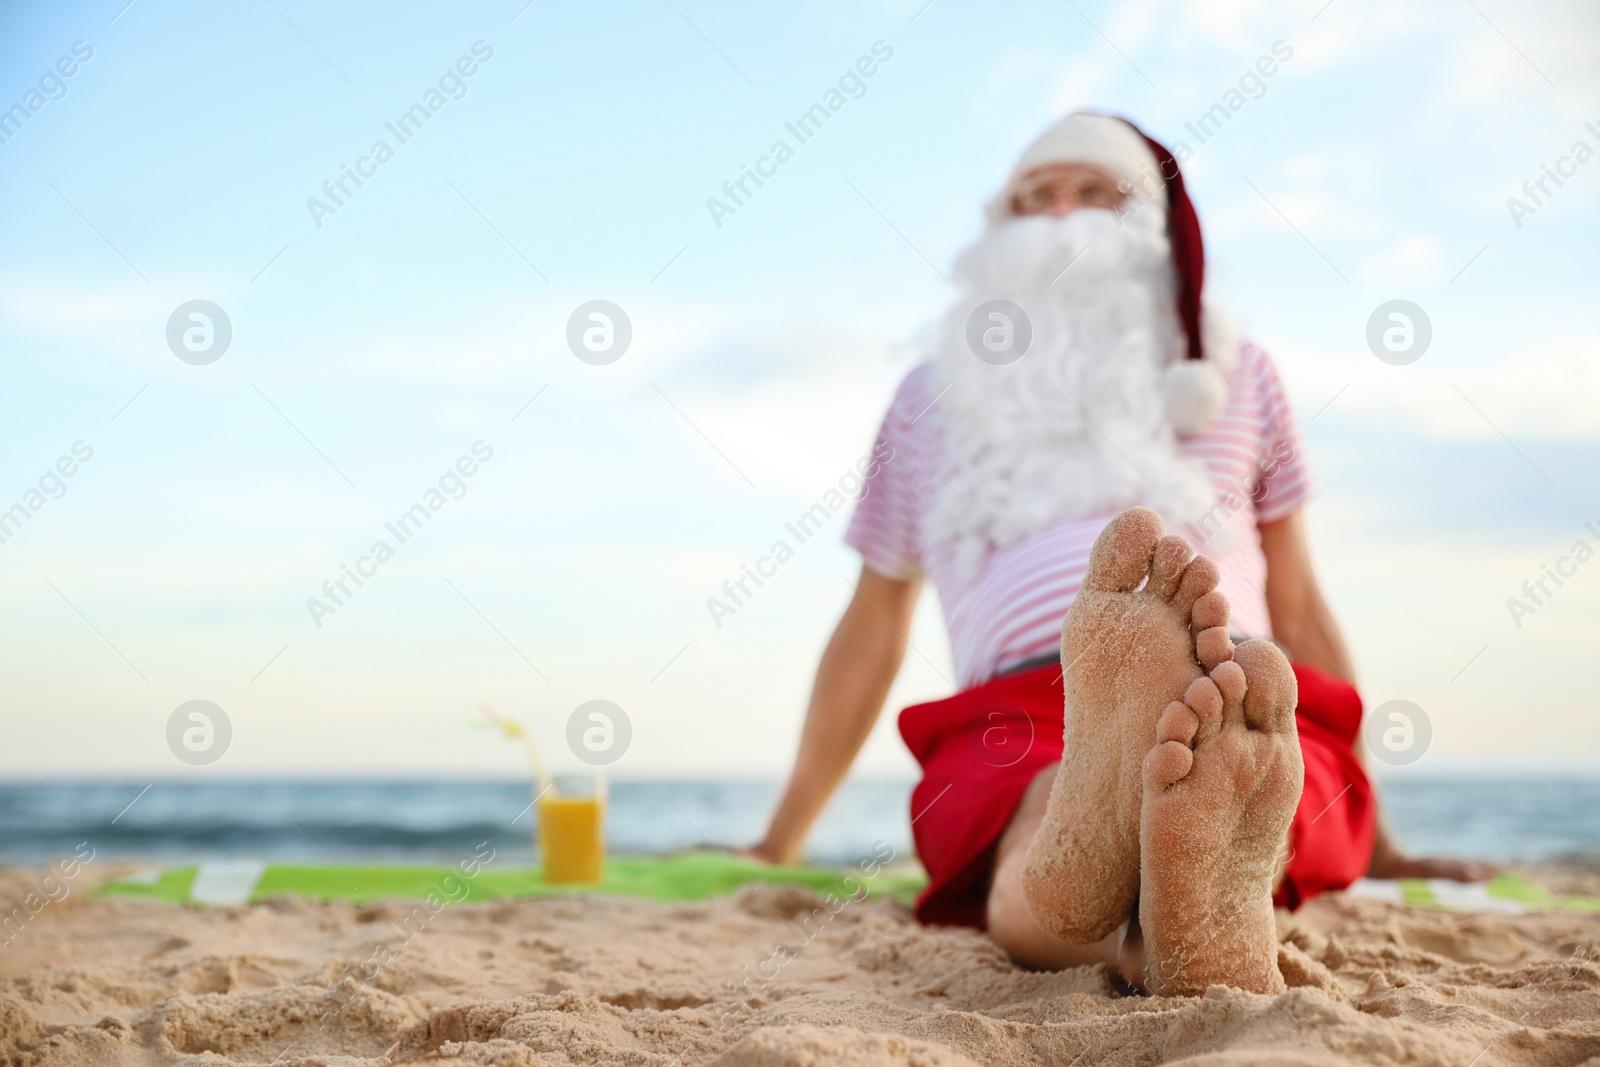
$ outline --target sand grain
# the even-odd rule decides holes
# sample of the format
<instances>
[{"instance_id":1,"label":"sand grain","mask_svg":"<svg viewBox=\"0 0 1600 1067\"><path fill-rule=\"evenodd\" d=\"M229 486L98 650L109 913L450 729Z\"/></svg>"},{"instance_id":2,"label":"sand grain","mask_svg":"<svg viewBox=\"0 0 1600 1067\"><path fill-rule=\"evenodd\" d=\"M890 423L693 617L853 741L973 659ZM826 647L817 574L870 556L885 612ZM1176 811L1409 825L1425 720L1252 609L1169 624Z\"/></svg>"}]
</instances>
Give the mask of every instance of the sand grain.
<instances>
[{"instance_id":1,"label":"sand grain","mask_svg":"<svg viewBox=\"0 0 1600 1067\"><path fill-rule=\"evenodd\" d=\"M1042 974L1015 969L985 937L970 931L920 928L896 905L852 902L832 918L816 898L796 889L752 888L733 898L679 906L627 899L539 900L448 907L408 943L395 934L405 907L280 900L234 909L183 908L133 899L70 900L39 915L0 955L0 1064L34 1067L175 1063L368 1066L385 1063L668 1065L993 1065L1207 1063L1467 1065L1600 1063L1600 928L1576 915L1458 916L1336 897L1317 900L1292 919L1280 914L1280 964L1291 989L1270 998L1216 988L1197 998L1118 998L1098 967ZM374 975L361 971L382 945L399 948ZM747 1008L732 990L749 976Z\"/></svg>"}]
</instances>

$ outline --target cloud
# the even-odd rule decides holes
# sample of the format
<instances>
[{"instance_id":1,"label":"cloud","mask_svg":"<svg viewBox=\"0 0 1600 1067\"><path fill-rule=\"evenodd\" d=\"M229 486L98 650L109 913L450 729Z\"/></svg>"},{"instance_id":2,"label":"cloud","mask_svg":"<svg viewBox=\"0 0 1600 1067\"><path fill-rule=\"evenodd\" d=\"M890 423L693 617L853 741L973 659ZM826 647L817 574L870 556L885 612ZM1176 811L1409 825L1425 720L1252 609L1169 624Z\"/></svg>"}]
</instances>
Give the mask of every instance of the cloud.
<instances>
[{"instance_id":1,"label":"cloud","mask_svg":"<svg viewBox=\"0 0 1600 1067\"><path fill-rule=\"evenodd\" d=\"M1408 233L1400 236L1366 259L1359 268L1361 282L1378 288L1402 284L1413 286L1438 284L1448 280L1450 259L1442 243L1430 233Z\"/></svg>"},{"instance_id":2,"label":"cloud","mask_svg":"<svg viewBox=\"0 0 1600 1067\"><path fill-rule=\"evenodd\" d=\"M1447 358L1425 356L1417 363L1397 368L1380 363L1363 348L1353 361L1351 351L1286 344L1279 347L1298 409L1304 418L1314 414L1337 393L1332 411L1344 416L1407 425L1423 436L1438 440L1499 438L1502 433L1516 440L1600 440L1600 366L1592 356L1600 345L1600 336L1567 335L1512 346L1499 359L1473 366L1450 366ZM1457 330L1470 332L1471 324L1458 324Z\"/></svg>"},{"instance_id":3,"label":"cloud","mask_svg":"<svg viewBox=\"0 0 1600 1067\"><path fill-rule=\"evenodd\" d=\"M1182 8L1184 19L1212 42L1239 51L1254 47L1259 33L1259 24L1263 6L1254 0L1189 0Z\"/></svg>"},{"instance_id":4,"label":"cloud","mask_svg":"<svg viewBox=\"0 0 1600 1067\"><path fill-rule=\"evenodd\" d=\"M1317 239L1347 240L1370 240L1388 234L1389 226L1382 217L1333 191L1304 187L1288 187L1269 181L1265 183L1252 179L1259 192L1241 184L1229 198L1213 204L1207 211L1206 220L1208 227L1226 235L1229 241L1268 237L1302 243L1302 235Z\"/></svg>"},{"instance_id":5,"label":"cloud","mask_svg":"<svg viewBox=\"0 0 1600 1067\"><path fill-rule=\"evenodd\" d=\"M165 315L157 309L165 305L152 295L151 287L142 283L133 283L92 287L77 285L48 285L13 277L0 284L0 318L26 333L55 336L76 335L83 329L102 330L119 329L148 322L153 315ZM173 307L184 298L172 300Z\"/></svg>"},{"instance_id":6,"label":"cloud","mask_svg":"<svg viewBox=\"0 0 1600 1067\"><path fill-rule=\"evenodd\" d=\"M1095 106L1114 81L1113 62L1122 66L1121 58L1097 55L1085 58L1076 58L1058 65L1063 69L1047 95L1051 116L1058 116L1068 112Z\"/></svg>"},{"instance_id":7,"label":"cloud","mask_svg":"<svg viewBox=\"0 0 1600 1067\"><path fill-rule=\"evenodd\" d=\"M669 373L671 379L698 387L739 392L771 382L846 377L861 369L886 365L893 339L881 317L836 315L790 309L763 316L741 316L720 324L720 330L689 349L680 350Z\"/></svg>"},{"instance_id":8,"label":"cloud","mask_svg":"<svg viewBox=\"0 0 1600 1067\"><path fill-rule=\"evenodd\" d=\"M1412 38L1426 39L1429 49L1436 48L1439 37L1452 35L1452 20L1472 16L1469 10L1463 15L1448 11L1445 3L1416 3L1401 5L1368 5L1339 0L1324 4L1319 1L1306 4L1307 17L1317 16L1306 32L1295 34L1296 68L1305 73L1317 73L1378 58L1382 52L1399 42ZM1420 41L1413 53L1420 55L1425 52Z\"/></svg>"},{"instance_id":9,"label":"cloud","mask_svg":"<svg viewBox=\"0 0 1600 1067\"><path fill-rule=\"evenodd\" d=\"M1101 24L1107 37L1123 52L1142 48L1159 34L1165 22L1163 16L1166 5L1158 0L1130 0L1115 6L1109 11Z\"/></svg>"}]
</instances>

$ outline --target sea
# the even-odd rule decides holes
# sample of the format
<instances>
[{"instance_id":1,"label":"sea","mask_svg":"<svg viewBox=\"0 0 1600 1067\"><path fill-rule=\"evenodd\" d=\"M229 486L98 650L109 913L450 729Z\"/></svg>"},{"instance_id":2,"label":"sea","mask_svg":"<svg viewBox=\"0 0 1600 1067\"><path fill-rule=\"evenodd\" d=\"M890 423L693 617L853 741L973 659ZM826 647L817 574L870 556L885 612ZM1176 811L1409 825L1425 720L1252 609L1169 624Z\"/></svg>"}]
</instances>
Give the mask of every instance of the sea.
<instances>
[{"instance_id":1,"label":"sea","mask_svg":"<svg viewBox=\"0 0 1600 1067\"><path fill-rule=\"evenodd\" d=\"M137 859L173 864L244 858L283 863L450 864L468 855L483 840L516 863L537 861L531 787L526 781L470 779L358 780L257 778L204 781L43 779L0 783L0 865L37 866L88 841L98 857ZM1408 778L1381 783L1386 810L1395 835L1409 851L1529 865L1551 860L1600 864L1600 777L1531 776ZM613 853L654 854L709 847L733 851L757 841L782 789L778 780L626 780L607 783L606 845ZM817 864L846 865L867 857L885 842L901 857L911 857L910 781L851 780L838 791L809 838L806 857Z\"/></svg>"}]
</instances>

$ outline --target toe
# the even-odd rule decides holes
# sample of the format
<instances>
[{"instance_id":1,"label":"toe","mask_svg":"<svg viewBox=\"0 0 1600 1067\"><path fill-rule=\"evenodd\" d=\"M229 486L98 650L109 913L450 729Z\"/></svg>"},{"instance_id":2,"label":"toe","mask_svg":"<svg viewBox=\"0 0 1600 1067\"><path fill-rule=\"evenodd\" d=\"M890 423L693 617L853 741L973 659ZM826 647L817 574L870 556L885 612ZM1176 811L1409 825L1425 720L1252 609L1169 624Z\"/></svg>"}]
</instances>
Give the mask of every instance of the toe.
<instances>
[{"instance_id":1,"label":"toe","mask_svg":"<svg viewBox=\"0 0 1600 1067\"><path fill-rule=\"evenodd\" d=\"M1218 719L1222 726L1243 725L1245 721L1245 704L1250 688L1250 681L1245 676L1245 671L1238 664L1238 649L1234 648L1234 659L1218 664L1211 674L1211 679L1222 697L1222 712Z\"/></svg>"},{"instance_id":2,"label":"toe","mask_svg":"<svg viewBox=\"0 0 1600 1067\"><path fill-rule=\"evenodd\" d=\"M1210 678L1201 677L1190 684L1183 701L1196 714L1197 728L1193 740L1196 745L1202 743L1217 733L1221 725L1224 702L1223 696L1218 687Z\"/></svg>"},{"instance_id":3,"label":"toe","mask_svg":"<svg viewBox=\"0 0 1600 1067\"><path fill-rule=\"evenodd\" d=\"M1133 507L1119 514L1100 533L1091 552L1089 567L1083 583L1084 588L1110 592L1131 592L1138 588L1149 572L1155 548L1164 531L1163 521L1155 511L1142 507Z\"/></svg>"},{"instance_id":4,"label":"toe","mask_svg":"<svg viewBox=\"0 0 1600 1067\"><path fill-rule=\"evenodd\" d=\"M1202 597L1216 589L1220 579L1220 570L1215 561L1205 556L1195 556L1185 569L1178 588L1171 601L1174 607L1184 614L1190 614L1196 602Z\"/></svg>"},{"instance_id":5,"label":"toe","mask_svg":"<svg viewBox=\"0 0 1600 1067\"><path fill-rule=\"evenodd\" d=\"M1233 657L1233 644L1226 627L1219 626L1203 630L1197 635L1195 645L1197 657L1208 671Z\"/></svg>"},{"instance_id":6,"label":"toe","mask_svg":"<svg viewBox=\"0 0 1600 1067\"><path fill-rule=\"evenodd\" d=\"M1162 792L1187 775L1193 764L1193 753L1186 745L1176 741L1167 741L1158 744L1147 753L1143 763L1143 776L1146 789L1152 792Z\"/></svg>"},{"instance_id":7,"label":"toe","mask_svg":"<svg viewBox=\"0 0 1600 1067\"><path fill-rule=\"evenodd\" d=\"M1194 711L1182 701L1173 701L1165 710L1158 721L1156 731L1156 739L1158 743L1174 741L1188 746L1195 739L1200 720Z\"/></svg>"},{"instance_id":8,"label":"toe","mask_svg":"<svg viewBox=\"0 0 1600 1067\"><path fill-rule=\"evenodd\" d=\"M1227 627L1230 615L1230 607L1225 595L1219 590L1214 590L1197 598L1191 610L1191 627L1195 633L1214 627Z\"/></svg>"},{"instance_id":9,"label":"toe","mask_svg":"<svg viewBox=\"0 0 1600 1067\"><path fill-rule=\"evenodd\" d=\"M1235 648L1233 660L1221 663L1211 671L1210 678L1219 689L1225 706L1240 707L1244 701L1247 689L1247 677L1238 662L1239 649Z\"/></svg>"},{"instance_id":10,"label":"toe","mask_svg":"<svg viewBox=\"0 0 1600 1067\"><path fill-rule=\"evenodd\" d=\"M1170 600L1178 588L1184 569L1193 557L1193 550L1187 541L1179 536L1170 534L1163 537L1157 542L1150 571L1148 589L1163 599Z\"/></svg>"},{"instance_id":11,"label":"toe","mask_svg":"<svg viewBox=\"0 0 1600 1067\"><path fill-rule=\"evenodd\" d=\"M1292 728L1298 693L1295 675L1285 655L1271 642L1251 639L1235 649L1233 662L1241 670L1246 682L1243 707L1245 721L1254 728L1271 731L1280 731Z\"/></svg>"}]
</instances>

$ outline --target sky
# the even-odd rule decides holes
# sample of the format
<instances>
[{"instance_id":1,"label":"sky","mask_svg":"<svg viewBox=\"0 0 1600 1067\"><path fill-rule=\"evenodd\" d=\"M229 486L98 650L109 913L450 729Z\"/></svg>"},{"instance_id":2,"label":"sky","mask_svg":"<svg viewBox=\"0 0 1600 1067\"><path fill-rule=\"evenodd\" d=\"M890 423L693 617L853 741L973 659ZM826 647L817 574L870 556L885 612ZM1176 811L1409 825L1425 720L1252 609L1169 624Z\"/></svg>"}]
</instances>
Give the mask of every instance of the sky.
<instances>
[{"instance_id":1,"label":"sky","mask_svg":"<svg viewBox=\"0 0 1600 1067\"><path fill-rule=\"evenodd\" d=\"M760 6L700 1L459 3L440 11L260 0L231 5L116 0L78 5L6 4L0 23L0 125L0 507L26 511L0 547L0 773L11 775L518 774L520 752L475 723L484 703L524 722L553 765L577 768L566 729L580 703L611 700L632 726L616 774L778 775L788 768L816 661L860 569L838 515L732 616L714 620L706 605L869 451L878 419L951 293L944 276L1021 147L1060 113L1088 106L1126 114L1180 151L1208 241L1209 282L1279 367L1299 417L1318 494L1307 511L1319 576L1350 641L1367 704L1412 700L1432 724L1429 751L1407 771L1595 770L1600 753L1592 668L1600 641L1600 562L1571 555L1578 540L1600 551L1600 241L1600 19L1591 5L1487 0L1000 3L924 0ZM953 675L936 599L921 603L905 666L856 772L909 778L915 766L894 731L894 708L949 694ZM1366 342L1373 312L1399 298L1424 310L1433 339L1415 363L1381 362ZM168 745L175 709L199 699L223 708L231 735L221 759L190 767ZM623 309L632 339L612 363L582 361L568 344L569 318L595 299ZM231 339L194 335L202 357L183 348L190 301L222 309ZM803 144L785 126L842 86L843 105ZM403 544L386 527L433 492L444 502ZM771 175L729 209L724 186L759 164ZM1215 104L1243 100L1203 141L1190 127ZM1522 588L1558 565L1570 573L1534 605ZM369 573L334 601L324 590L350 567ZM779 138L795 149L779 164L760 163Z\"/></svg>"}]
</instances>

